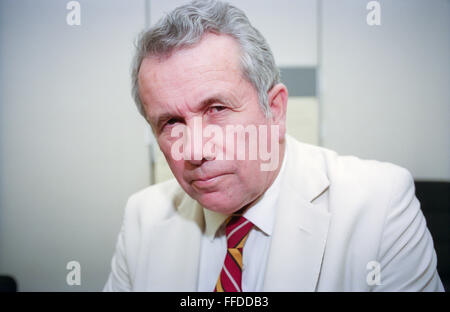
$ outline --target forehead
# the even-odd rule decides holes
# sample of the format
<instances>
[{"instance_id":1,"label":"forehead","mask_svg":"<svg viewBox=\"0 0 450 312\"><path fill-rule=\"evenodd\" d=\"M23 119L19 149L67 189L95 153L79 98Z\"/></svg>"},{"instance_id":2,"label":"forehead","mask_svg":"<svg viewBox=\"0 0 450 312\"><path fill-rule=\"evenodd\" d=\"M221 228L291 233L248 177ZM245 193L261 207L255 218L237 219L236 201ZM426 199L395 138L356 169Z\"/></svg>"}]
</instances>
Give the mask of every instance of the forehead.
<instances>
[{"instance_id":1,"label":"forehead","mask_svg":"<svg viewBox=\"0 0 450 312\"><path fill-rule=\"evenodd\" d=\"M150 116L158 112L160 106L168 106L177 105L181 102L193 104L208 93L232 92L242 78L242 72L240 66L240 49L238 43L231 37L224 35L206 34L199 43L191 47L181 49L174 52L167 58L147 57L142 62L139 73L139 89L142 101Z\"/></svg>"}]
</instances>

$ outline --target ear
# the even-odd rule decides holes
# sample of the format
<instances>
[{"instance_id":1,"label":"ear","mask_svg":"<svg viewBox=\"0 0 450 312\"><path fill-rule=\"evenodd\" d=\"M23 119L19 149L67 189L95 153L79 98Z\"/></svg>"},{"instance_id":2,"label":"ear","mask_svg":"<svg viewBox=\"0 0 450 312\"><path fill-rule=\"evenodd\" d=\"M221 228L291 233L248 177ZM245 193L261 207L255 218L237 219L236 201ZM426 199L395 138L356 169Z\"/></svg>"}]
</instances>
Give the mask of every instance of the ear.
<instances>
[{"instance_id":1,"label":"ear","mask_svg":"<svg viewBox=\"0 0 450 312\"><path fill-rule=\"evenodd\" d=\"M285 85L281 83L274 85L268 93L268 101L269 105L272 115L270 118L273 124L279 125L280 135L280 140L284 140L285 135L286 131L286 116L288 97L288 91Z\"/></svg>"}]
</instances>

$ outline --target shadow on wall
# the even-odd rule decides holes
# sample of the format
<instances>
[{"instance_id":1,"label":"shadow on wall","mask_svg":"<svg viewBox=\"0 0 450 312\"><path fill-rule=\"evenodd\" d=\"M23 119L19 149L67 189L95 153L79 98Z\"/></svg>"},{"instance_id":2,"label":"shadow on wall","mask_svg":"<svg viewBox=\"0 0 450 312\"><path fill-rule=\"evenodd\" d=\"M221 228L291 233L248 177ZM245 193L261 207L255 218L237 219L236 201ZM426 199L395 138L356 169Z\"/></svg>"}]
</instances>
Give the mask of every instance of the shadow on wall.
<instances>
[{"instance_id":1,"label":"shadow on wall","mask_svg":"<svg viewBox=\"0 0 450 312\"><path fill-rule=\"evenodd\" d=\"M0 293L5 292L16 292L17 290L17 284L14 278L10 276L2 276L4 275L0 276Z\"/></svg>"},{"instance_id":2,"label":"shadow on wall","mask_svg":"<svg viewBox=\"0 0 450 312\"><path fill-rule=\"evenodd\" d=\"M438 272L446 291L450 291L450 256L449 252L450 248L450 230L449 226L450 216L450 182L441 182L415 181L416 191L416 195L421 204L421 208L426 219L427 225L432 235L437 256L438 263L437 264Z\"/></svg>"}]
</instances>

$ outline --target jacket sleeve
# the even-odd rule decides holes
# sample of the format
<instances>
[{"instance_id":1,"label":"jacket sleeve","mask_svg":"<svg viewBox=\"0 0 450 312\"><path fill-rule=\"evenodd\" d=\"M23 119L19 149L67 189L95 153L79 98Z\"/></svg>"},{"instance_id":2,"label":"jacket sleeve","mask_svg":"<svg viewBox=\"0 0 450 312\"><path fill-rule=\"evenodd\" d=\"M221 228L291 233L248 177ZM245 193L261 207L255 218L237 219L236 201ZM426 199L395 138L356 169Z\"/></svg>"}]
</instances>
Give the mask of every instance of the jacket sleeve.
<instances>
[{"instance_id":1,"label":"jacket sleeve","mask_svg":"<svg viewBox=\"0 0 450 312\"><path fill-rule=\"evenodd\" d=\"M109 275L108 279L103 289L104 292L109 292L120 291L124 292L127 291L131 291L131 287L125 255L125 251L123 233L123 226L119 235L118 240L116 245L116 249L111 262L111 271Z\"/></svg>"},{"instance_id":2,"label":"jacket sleeve","mask_svg":"<svg viewBox=\"0 0 450 312\"><path fill-rule=\"evenodd\" d=\"M103 289L104 292L124 292L132 290L132 286L129 269L129 266L127 262L127 227L128 229L127 221L130 217L130 208L132 200L132 196L128 201L126 206L124 219L121 228L117 241L115 251L111 263L111 271L108 278L106 283Z\"/></svg>"},{"instance_id":3,"label":"jacket sleeve","mask_svg":"<svg viewBox=\"0 0 450 312\"><path fill-rule=\"evenodd\" d=\"M426 221L420 208L420 204L415 195L414 181L410 173L405 169L401 168L392 188L389 209L387 210L378 257L380 264L380 284L373 287L373 291L445 291L437 272L437 259L431 235L426 225Z\"/></svg>"}]
</instances>

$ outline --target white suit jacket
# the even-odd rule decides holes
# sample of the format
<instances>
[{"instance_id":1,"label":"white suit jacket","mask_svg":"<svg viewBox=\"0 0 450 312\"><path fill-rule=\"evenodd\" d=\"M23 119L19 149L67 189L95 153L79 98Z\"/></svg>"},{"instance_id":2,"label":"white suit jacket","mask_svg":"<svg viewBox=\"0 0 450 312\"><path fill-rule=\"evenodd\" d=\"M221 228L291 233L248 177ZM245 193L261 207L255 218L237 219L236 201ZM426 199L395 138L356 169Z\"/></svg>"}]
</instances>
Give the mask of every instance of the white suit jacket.
<instances>
[{"instance_id":1,"label":"white suit jacket","mask_svg":"<svg viewBox=\"0 0 450 312\"><path fill-rule=\"evenodd\" d=\"M351 156L341 156L331 150L298 142L287 135L286 167L281 183L281 191L265 276L264 291L444 291L436 269L437 261L432 239L415 193L414 182L409 172L405 169L389 163L361 159ZM175 179L151 186L131 196L127 203L123 222L112 261L112 270L105 286L104 291L197 291L201 240L204 230L203 208L183 191Z\"/></svg>"}]
</instances>

